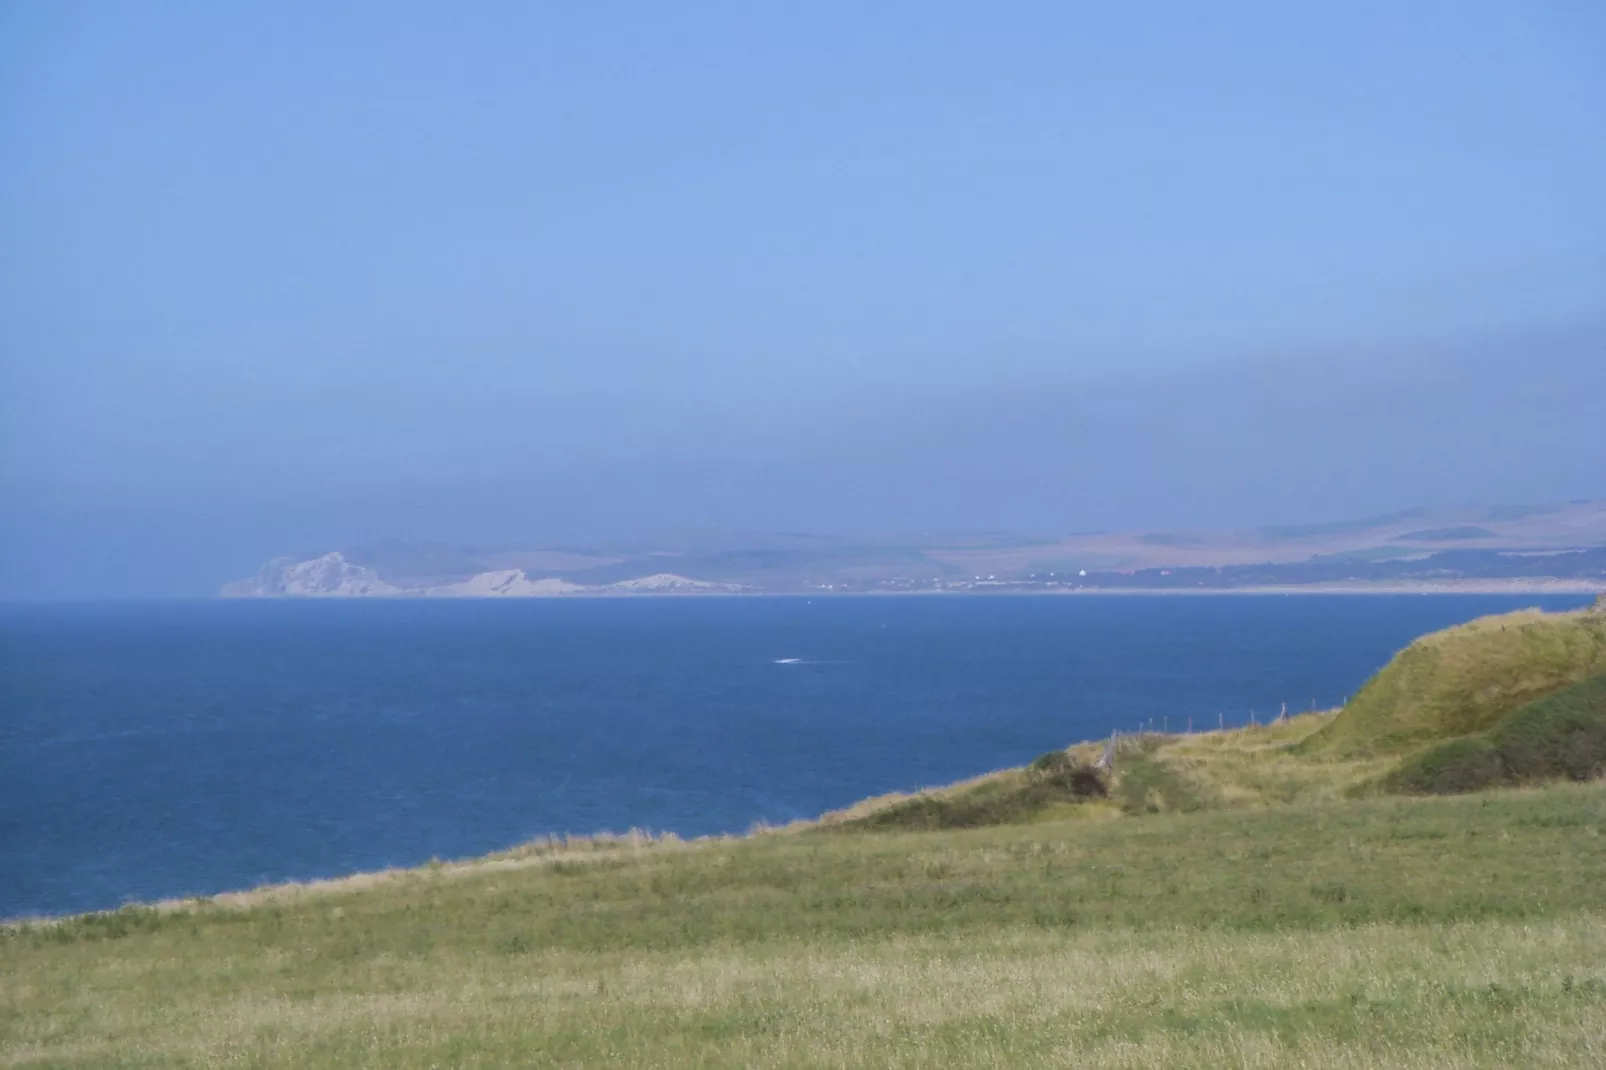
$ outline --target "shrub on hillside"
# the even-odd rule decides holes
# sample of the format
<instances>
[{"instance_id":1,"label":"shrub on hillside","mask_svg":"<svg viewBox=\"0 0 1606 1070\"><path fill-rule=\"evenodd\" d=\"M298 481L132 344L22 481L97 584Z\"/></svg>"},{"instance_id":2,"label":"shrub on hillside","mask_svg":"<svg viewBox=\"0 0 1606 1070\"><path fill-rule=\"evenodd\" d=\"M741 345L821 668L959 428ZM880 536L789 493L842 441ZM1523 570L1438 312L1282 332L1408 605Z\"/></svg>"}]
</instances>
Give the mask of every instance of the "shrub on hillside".
<instances>
[{"instance_id":1,"label":"shrub on hillside","mask_svg":"<svg viewBox=\"0 0 1606 1070\"><path fill-rule=\"evenodd\" d=\"M1514 713L1489 733L1489 739L1515 780L1561 779L1586 780L1606 773L1606 675L1571 689L1554 700L1541 701ZM1594 700L1589 706L1577 699Z\"/></svg>"},{"instance_id":2,"label":"shrub on hillside","mask_svg":"<svg viewBox=\"0 0 1606 1070\"><path fill-rule=\"evenodd\" d=\"M1079 761L1063 750L1047 752L1032 762L1027 771L1029 783L1057 789L1047 794L1062 794L1074 799L1104 797L1108 792L1108 787L1102 774L1096 769Z\"/></svg>"},{"instance_id":3,"label":"shrub on hillside","mask_svg":"<svg viewBox=\"0 0 1606 1070\"><path fill-rule=\"evenodd\" d=\"M1505 767L1498 752L1485 738L1475 736L1451 741L1431 748L1403 764L1388 780L1390 790L1405 794L1458 794L1483 790L1507 783Z\"/></svg>"},{"instance_id":4,"label":"shrub on hillside","mask_svg":"<svg viewBox=\"0 0 1606 1070\"><path fill-rule=\"evenodd\" d=\"M1035 780L1051 778L1071 768L1077 764L1067 750L1055 750L1044 753L1032 761L1027 768L1029 777Z\"/></svg>"},{"instance_id":5,"label":"shrub on hillside","mask_svg":"<svg viewBox=\"0 0 1606 1070\"><path fill-rule=\"evenodd\" d=\"M1561 779L1584 780L1606 775L1606 674L1601 674L1527 705L1512 713L1487 732L1437 745L1410 759L1386 779L1385 786L1394 791L1411 794L1455 794L1502 786Z\"/></svg>"}]
</instances>

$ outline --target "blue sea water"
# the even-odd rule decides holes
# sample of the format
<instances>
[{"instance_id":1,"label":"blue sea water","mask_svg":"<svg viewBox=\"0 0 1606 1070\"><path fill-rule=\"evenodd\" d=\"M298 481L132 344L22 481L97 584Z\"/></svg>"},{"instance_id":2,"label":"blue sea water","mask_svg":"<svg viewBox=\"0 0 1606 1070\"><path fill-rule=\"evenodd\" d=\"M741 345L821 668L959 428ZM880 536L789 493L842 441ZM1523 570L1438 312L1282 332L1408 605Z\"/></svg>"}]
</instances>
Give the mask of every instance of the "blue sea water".
<instances>
[{"instance_id":1,"label":"blue sea water","mask_svg":"<svg viewBox=\"0 0 1606 1070\"><path fill-rule=\"evenodd\" d=\"M490 852L547 833L642 827L694 835L812 816L874 794L941 783L1028 760L1048 749L1118 729L1206 727L1340 703L1411 637L1457 622L1525 605L1570 609L1586 600L1569 596L1297 596L1210 597L651 598L571 601L354 601L0 606L0 916L73 911Z\"/></svg>"}]
</instances>

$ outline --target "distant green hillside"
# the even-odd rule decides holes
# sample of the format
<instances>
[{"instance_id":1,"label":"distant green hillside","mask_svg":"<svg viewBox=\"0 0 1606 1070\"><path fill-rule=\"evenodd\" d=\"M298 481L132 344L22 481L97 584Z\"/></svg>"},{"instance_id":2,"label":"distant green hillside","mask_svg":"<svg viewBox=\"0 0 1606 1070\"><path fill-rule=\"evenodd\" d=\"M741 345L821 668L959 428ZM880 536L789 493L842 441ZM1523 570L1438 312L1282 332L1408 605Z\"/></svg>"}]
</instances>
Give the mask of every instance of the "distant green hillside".
<instances>
[{"instance_id":1,"label":"distant green hillside","mask_svg":"<svg viewBox=\"0 0 1606 1070\"><path fill-rule=\"evenodd\" d=\"M1606 613L1598 608L1551 615L1534 610L1487 617L1417 639L1366 684L1332 721L1299 745L1305 755L1350 756L1395 753L1414 746L1485 731L1524 704L1606 670Z\"/></svg>"}]
</instances>

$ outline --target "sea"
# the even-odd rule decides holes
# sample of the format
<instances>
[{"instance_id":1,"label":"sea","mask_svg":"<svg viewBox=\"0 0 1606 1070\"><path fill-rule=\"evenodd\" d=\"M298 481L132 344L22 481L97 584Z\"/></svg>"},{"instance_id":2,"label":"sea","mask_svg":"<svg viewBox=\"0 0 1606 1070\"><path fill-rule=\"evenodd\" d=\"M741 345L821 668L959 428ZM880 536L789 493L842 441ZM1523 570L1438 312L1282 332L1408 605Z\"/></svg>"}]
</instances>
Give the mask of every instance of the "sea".
<instances>
[{"instance_id":1,"label":"sea","mask_svg":"<svg viewBox=\"0 0 1606 1070\"><path fill-rule=\"evenodd\" d=\"M564 600L362 600L0 605L0 917L66 913L484 854L544 835L638 828L696 836L808 818L887 791L917 789L1028 761L1047 750L1120 730L1200 731L1340 704L1412 637L1481 615L1534 605L1554 610L1585 605L1584 596L1306 595L1205 596L649 597Z\"/></svg>"}]
</instances>

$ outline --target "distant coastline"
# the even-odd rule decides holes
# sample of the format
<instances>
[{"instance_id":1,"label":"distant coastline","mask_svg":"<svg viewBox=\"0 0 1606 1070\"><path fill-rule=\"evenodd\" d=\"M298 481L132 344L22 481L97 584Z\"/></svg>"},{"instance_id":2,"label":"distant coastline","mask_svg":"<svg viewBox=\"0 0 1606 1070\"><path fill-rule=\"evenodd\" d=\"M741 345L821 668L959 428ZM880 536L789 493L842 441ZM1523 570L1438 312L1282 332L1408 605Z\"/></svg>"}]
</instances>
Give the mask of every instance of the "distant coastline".
<instances>
[{"instance_id":1,"label":"distant coastline","mask_svg":"<svg viewBox=\"0 0 1606 1070\"><path fill-rule=\"evenodd\" d=\"M507 599L553 601L639 599L816 598L978 598L1124 596L1134 597L1292 595L1346 595L1355 596L1416 594L1425 595L1606 595L1606 582L1557 580L1548 582L1523 580L1506 583L1495 581L1461 581L1397 583L1323 583L1229 587L1102 587L922 589L837 589L833 590L691 589L650 591L604 590L495 596L468 594L450 595L406 592L378 595L286 595L266 597L302 601L366 599L371 600L415 601ZM233 600L239 596L221 596Z\"/></svg>"},{"instance_id":2,"label":"distant coastline","mask_svg":"<svg viewBox=\"0 0 1606 1070\"><path fill-rule=\"evenodd\" d=\"M1319 583L1292 585L1260 585L1237 587L1160 587L1140 588L1118 587L1082 587L1039 590L967 590L824 592L820 597L833 594L887 596L920 595L926 596L1031 597L1063 597L1113 595L1150 597L1159 596L1214 596L1292 594L1336 595L1458 594L1499 595L1606 595L1606 582L1557 580L1552 582L1532 581L1465 581L1363 584L1357 583Z\"/></svg>"},{"instance_id":3,"label":"distant coastline","mask_svg":"<svg viewBox=\"0 0 1606 1070\"><path fill-rule=\"evenodd\" d=\"M633 597L643 595L1015 594L1386 593L1592 593L1606 590L1606 501L1578 501L1542 508L1482 507L1413 510L1359 521L1227 531L1101 532L1049 537L996 534L861 538L770 533L617 545L504 547L490 550L398 540L271 559L251 577L223 585L223 597Z\"/></svg>"}]
</instances>

